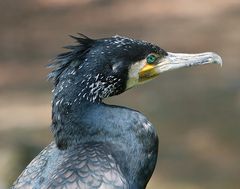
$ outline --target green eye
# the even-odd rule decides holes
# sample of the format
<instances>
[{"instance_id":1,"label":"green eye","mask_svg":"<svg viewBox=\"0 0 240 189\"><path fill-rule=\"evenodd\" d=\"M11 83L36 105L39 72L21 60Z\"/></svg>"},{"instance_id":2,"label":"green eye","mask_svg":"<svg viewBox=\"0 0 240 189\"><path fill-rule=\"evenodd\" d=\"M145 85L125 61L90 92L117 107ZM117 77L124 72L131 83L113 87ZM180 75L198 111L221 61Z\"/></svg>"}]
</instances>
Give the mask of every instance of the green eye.
<instances>
[{"instance_id":1,"label":"green eye","mask_svg":"<svg viewBox=\"0 0 240 189\"><path fill-rule=\"evenodd\" d=\"M147 63L150 64L154 63L156 61L157 57L155 55L151 54L149 55L148 55L146 59L147 59Z\"/></svg>"}]
</instances>

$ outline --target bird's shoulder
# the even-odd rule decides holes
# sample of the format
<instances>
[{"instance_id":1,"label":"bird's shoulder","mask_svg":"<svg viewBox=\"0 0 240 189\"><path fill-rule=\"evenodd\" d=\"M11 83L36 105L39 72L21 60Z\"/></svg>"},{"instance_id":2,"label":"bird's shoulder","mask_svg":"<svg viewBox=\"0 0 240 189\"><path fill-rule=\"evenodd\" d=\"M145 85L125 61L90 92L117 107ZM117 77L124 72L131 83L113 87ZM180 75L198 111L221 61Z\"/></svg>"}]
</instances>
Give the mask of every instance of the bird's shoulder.
<instances>
[{"instance_id":1,"label":"bird's shoulder","mask_svg":"<svg viewBox=\"0 0 240 189\"><path fill-rule=\"evenodd\" d=\"M33 188L32 185L36 179L37 180L39 177L39 183L41 183L42 178L42 174L43 174L45 170L51 154L55 147L55 143L53 142L50 144L37 155L29 164L24 170L13 184L12 189L25 188Z\"/></svg>"},{"instance_id":2,"label":"bird's shoulder","mask_svg":"<svg viewBox=\"0 0 240 189\"><path fill-rule=\"evenodd\" d=\"M46 189L55 188L65 188L63 189L81 188L98 189L103 188L107 189L128 188L128 184L121 171L111 154L108 146L102 143L96 143L92 142L88 143L80 144L67 150L60 151L58 155L53 155L45 153L41 153L33 161L26 169L22 174L15 184L13 188L42 188ZM52 160L42 160L44 155L54 157L58 156L59 157L55 160L59 162L52 162ZM41 169L37 163L41 161L45 161L42 164Z\"/></svg>"},{"instance_id":3,"label":"bird's shoulder","mask_svg":"<svg viewBox=\"0 0 240 189\"><path fill-rule=\"evenodd\" d=\"M107 146L102 143L91 142L82 144L70 149L63 154L63 161L54 172L49 183L46 188L93 188L99 189L100 188L117 188L128 188L126 180L123 175L119 167L110 153Z\"/></svg>"}]
</instances>

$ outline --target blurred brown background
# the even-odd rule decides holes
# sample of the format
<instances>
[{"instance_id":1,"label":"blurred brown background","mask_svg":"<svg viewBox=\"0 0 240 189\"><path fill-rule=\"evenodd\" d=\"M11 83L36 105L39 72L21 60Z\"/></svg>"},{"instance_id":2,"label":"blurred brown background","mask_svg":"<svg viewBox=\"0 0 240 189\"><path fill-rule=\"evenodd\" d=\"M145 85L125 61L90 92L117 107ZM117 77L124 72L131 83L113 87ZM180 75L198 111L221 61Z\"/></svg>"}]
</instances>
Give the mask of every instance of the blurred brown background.
<instances>
[{"instance_id":1,"label":"blurred brown background","mask_svg":"<svg viewBox=\"0 0 240 189\"><path fill-rule=\"evenodd\" d=\"M151 82L108 100L109 103L120 104L139 110L145 114L157 128L160 140L159 157L157 167L147 188L174 189L240 189L240 49L240 0L204 0L200 1L184 0L93 0L9 0L0 2L0 131L0 189L5 189L12 183L23 169L36 154L53 139L49 128L51 113L51 84L46 81L46 76L49 71L45 67L56 54L64 50L59 47L73 43L67 34L83 33L93 38L107 37L117 34L144 40L155 43L168 51L196 53L206 51L214 51L221 55L224 61L223 67L212 65L179 70L163 74Z\"/></svg>"}]
</instances>

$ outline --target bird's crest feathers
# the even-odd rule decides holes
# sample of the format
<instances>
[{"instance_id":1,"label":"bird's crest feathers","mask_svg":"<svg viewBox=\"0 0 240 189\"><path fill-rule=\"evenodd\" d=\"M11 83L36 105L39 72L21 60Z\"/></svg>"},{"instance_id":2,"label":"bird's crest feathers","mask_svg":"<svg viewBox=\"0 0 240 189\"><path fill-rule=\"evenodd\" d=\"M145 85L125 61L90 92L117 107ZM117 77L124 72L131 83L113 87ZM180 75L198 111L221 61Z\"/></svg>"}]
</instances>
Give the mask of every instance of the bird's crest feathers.
<instances>
[{"instance_id":1,"label":"bird's crest feathers","mask_svg":"<svg viewBox=\"0 0 240 189\"><path fill-rule=\"evenodd\" d=\"M74 45L65 46L64 48L70 50L67 52L65 52L58 55L54 58L48 66L49 68L53 68L53 71L49 73L48 78L49 80L53 80L56 83L58 83L59 77L66 68L75 60L81 60L83 57L89 50L92 46L94 44L95 40L88 37L80 33L77 34L80 36L74 36L70 35L71 38L75 39L78 44Z\"/></svg>"}]
</instances>

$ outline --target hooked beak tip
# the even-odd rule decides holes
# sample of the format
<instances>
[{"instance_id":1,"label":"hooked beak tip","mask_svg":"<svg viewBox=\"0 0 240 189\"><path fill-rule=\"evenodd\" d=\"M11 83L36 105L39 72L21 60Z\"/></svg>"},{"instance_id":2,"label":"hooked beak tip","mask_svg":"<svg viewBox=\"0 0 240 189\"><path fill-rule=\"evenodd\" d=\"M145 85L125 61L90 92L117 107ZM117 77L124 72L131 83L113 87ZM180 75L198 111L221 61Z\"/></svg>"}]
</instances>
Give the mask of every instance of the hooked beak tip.
<instances>
[{"instance_id":1,"label":"hooked beak tip","mask_svg":"<svg viewBox=\"0 0 240 189\"><path fill-rule=\"evenodd\" d=\"M212 62L214 64L219 64L222 68L223 63L222 59L218 54L214 53L212 53L212 58L209 59L211 59L210 62Z\"/></svg>"}]
</instances>

